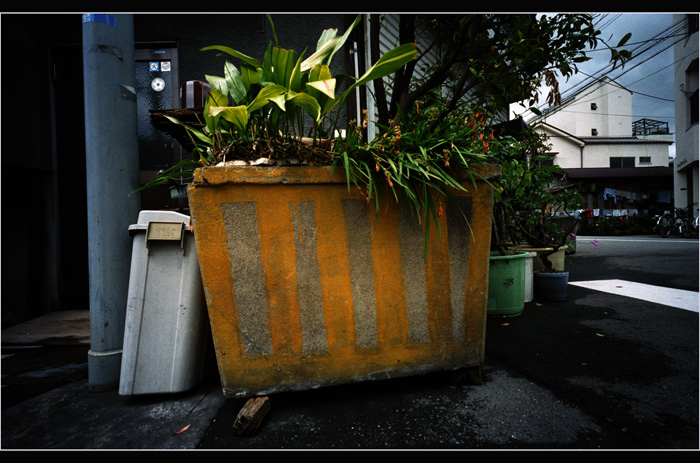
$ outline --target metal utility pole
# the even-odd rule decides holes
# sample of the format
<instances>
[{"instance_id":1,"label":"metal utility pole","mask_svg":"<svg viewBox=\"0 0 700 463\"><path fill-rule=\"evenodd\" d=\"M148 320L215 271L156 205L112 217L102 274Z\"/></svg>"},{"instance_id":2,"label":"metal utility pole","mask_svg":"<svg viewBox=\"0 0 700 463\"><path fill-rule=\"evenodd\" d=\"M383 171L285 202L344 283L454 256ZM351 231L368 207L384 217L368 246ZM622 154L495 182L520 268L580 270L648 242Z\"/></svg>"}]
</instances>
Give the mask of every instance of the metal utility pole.
<instances>
[{"instance_id":1,"label":"metal utility pole","mask_svg":"<svg viewBox=\"0 0 700 463\"><path fill-rule=\"evenodd\" d=\"M84 14L82 24L87 183L87 189L91 348L88 357L90 391L118 389L127 301L132 243L128 231L128 225L136 223L140 207L140 195L128 196L139 185L139 168L133 15Z\"/></svg>"}]
</instances>

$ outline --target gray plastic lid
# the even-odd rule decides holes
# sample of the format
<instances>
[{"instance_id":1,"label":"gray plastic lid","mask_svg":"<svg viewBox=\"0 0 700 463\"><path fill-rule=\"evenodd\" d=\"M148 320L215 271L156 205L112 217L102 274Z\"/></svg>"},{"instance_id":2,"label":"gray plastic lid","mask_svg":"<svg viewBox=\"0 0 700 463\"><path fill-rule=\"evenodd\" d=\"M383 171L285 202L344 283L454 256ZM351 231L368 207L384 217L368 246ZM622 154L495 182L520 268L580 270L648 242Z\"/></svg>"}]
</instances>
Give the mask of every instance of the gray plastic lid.
<instances>
[{"instance_id":1,"label":"gray plastic lid","mask_svg":"<svg viewBox=\"0 0 700 463\"><path fill-rule=\"evenodd\" d=\"M147 231L149 222L183 222L189 231L190 227L190 216L173 211L161 210L144 210L139 213L138 221L137 224L130 225L128 229L131 234L138 231Z\"/></svg>"}]
</instances>

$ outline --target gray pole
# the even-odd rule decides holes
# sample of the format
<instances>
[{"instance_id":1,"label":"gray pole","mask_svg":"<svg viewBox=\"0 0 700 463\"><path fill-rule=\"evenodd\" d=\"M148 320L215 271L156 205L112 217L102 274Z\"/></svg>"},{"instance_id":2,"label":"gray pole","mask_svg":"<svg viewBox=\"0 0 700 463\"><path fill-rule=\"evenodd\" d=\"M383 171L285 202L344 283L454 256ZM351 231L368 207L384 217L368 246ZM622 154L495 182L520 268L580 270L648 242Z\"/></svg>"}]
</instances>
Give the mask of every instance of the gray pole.
<instances>
[{"instance_id":1,"label":"gray pole","mask_svg":"<svg viewBox=\"0 0 700 463\"><path fill-rule=\"evenodd\" d=\"M88 357L90 390L95 392L118 389L126 311L132 242L127 227L137 221L140 205L140 195L127 196L138 186L139 169L133 21L132 15L83 14L83 50L87 188L91 347Z\"/></svg>"}]
</instances>

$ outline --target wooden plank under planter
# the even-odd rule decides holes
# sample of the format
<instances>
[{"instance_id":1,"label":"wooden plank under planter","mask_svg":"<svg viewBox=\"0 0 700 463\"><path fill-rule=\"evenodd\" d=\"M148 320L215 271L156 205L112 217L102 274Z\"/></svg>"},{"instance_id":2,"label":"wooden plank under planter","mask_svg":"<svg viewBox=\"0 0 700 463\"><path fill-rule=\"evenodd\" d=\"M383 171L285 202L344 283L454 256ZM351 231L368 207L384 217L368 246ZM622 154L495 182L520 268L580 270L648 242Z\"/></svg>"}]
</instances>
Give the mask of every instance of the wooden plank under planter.
<instances>
[{"instance_id":1,"label":"wooden plank under planter","mask_svg":"<svg viewBox=\"0 0 700 463\"><path fill-rule=\"evenodd\" d=\"M396 377L479 365L484 359L492 189L482 181L475 188L465 180L469 193L457 198L468 217L471 230L449 202L444 203L440 239L432 223L428 258L424 261L424 234L416 218L390 200L375 214L357 188L348 189L344 171L327 167L210 167L198 169L188 191L196 243L224 396L245 397L359 381ZM483 173L492 174L495 170L486 165Z\"/></svg>"}]
</instances>

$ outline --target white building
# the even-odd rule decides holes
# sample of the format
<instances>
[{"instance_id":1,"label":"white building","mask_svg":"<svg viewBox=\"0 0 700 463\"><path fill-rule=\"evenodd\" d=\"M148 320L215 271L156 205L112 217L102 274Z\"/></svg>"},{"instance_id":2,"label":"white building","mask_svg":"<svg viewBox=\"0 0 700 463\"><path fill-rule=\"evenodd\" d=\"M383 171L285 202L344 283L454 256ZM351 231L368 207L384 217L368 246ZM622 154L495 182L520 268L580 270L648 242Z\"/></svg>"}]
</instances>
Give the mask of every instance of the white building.
<instances>
[{"instance_id":1,"label":"white building","mask_svg":"<svg viewBox=\"0 0 700 463\"><path fill-rule=\"evenodd\" d=\"M615 209L622 209L633 213L645 211L659 203L658 207L665 210L670 207L672 200L672 169L669 165L669 147L673 142L673 136L669 134L667 124L646 120L632 121L632 99L633 93L607 77L603 77L529 123L536 131L547 136L547 143L551 145L552 162L564 169L568 181L583 184L588 200L588 208L612 215Z\"/></svg>"},{"instance_id":2,"label":"white building","mask_svg":"<svg viewBox=\"0 0 700 463\"><path fill-rule=\"evenodd\" d=\"M700 184L698 180L698 149L699 145L698 130L698 14L675 14L674 23L686 23L686 35L678 38L674 48L674 61L676 97L675 115L676 125L676 155L674 165L674 186L675 206L682 208L694 203L694 214L698 216L698 191Z\"/></svg>"},{"instance_id":3,"label":"white building","mask_svg":"<svg viewBox=\"0 0 700 463\"><path fill-rule=\"evenodd\" d=\"M632 92L624 88L608 77L604 77L567 100L535 121L534 126L538 132L546 134L553 147L554 163L565 169L583 168L648 167L669 167L669 145L674 141L668 132L652 137L647 133L634 133L633 126L632 113Z\"/></svg>"}]
</instances>

